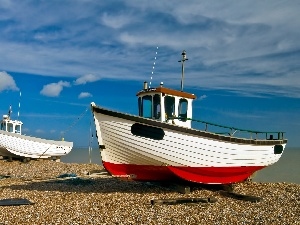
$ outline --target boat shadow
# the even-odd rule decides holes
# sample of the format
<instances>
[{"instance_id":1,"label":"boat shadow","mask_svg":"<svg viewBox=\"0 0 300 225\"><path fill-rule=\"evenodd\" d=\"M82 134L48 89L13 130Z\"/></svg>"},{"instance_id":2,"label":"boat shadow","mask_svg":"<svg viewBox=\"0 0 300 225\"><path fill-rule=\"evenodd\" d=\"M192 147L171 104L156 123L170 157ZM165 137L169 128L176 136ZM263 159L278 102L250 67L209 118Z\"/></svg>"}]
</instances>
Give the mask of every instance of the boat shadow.
<instances>
[{"instance_id":1,"label":"boat shadow","mask_svg":"<svg viewBox=\"0 0 300 225\"><path fill-rule=\"evenodd\" d=\"M21 183L3 186L2 184L1 189L5 189L8 188L13 190L32 191L68 192L85 193L142 193L164 193L172 191L165 187L161 186L151 183L147 182L127 181L123 181L112 177L106 178L82 178L78 177L80 178L62 179L36 180L27 180Z\"/></svg>"},{"instance_id":2,"label":"boat shadow","mask_svg":"<svg viewBox=\"0 0 300 225\"><path fill-rule=\"evenodd\" d=\"M110 176L106 176L92 177L86 176L84 177L79 177L63 179L57 178L49 179L45 180L31 179L24 180L24 181L17 184L2 186L1 189L8 188L13 190L32 191L68 192L85 193L140 193L138 194L147 193L153 193L157 194L168 193L178 193L187 194L182 192L181 193L182 188L188 187L191 192L202 189L210 190L215 191L222 189L224 187L217 185L209 185L193 184L185 182L181 183L165 182L152 182L128 181L121 180Z\"/></svg>"}]
</instances>

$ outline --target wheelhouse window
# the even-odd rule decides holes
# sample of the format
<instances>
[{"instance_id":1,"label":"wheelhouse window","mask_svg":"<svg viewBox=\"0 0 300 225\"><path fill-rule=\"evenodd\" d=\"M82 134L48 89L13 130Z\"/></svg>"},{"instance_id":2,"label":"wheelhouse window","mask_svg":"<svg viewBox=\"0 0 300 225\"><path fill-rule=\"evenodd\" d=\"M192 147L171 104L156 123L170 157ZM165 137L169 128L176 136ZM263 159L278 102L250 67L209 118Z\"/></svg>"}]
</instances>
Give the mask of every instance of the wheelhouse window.
<instances>
[{"instance_id":1,"label":"wheelhouse window","mask_svg":"<svg viewBox=\"0 0 300 225\"><path fill-rule=\"evenodd\" d=\"M143 98L139 97L138 100L138 115L141 116L142 116L142 100L141 99Z\"/></svg>"},{"instance_id":2,"label":"wheelhouse window","mask_svg":"<svg viewBox=\"0 0 300 225\"><path fill-rule=\"evenodd\" d=\"M9 123L7 125L7 131L9 132L13 132L13 124Z\"/></svg>"},{"instance_id":3,"label":"wheelhouse window","mask_svg":"<svg viewBox=\"0 0 300 225\"><path fill-rule=\"evenodd\" d=\"M169 118L174 117L175 115L175 97L167 96L165 98L165 109L166 117Z\"/></svg>"},{"instance_id":4,"label":"wheelhouse window","mask_svg":"<svg viewBox=\"0 0 300 225\"><path fill-rule=\"evenodd\" d=\"M161 107L160 96L159 94L155 94L153 97L153 111L154 109L153 115L155 119L160 119L161 115Z\"/></svg>"},{"instance_id":5,"label":"wheelhouse window","mask_svg":"<svg viewBox=\"0 0 300 225\"><path fill-rule=\"evenodd\" d=\"M140 116L142 116L148 118L152 118L152 96L150 95L146 95L148 96L143 96L141 102L142 100L141 105L141 111Z\"/></svg>"},{"instance_id":6,"label":"wheelhouse window","mask_svg":"<svg viewBox=\"0 0 300 225\"><path fill-rule=\"evenodd\" d=\"M15 128L15 133L21 133L21 126L20 125L16 125Z\"/></svg>"},{"instance_id":7,"label":"wheelhouse window","mask_svg":"<svg viewBox=\"0 0 300 225\"><path fill-rule=\"evenodd\" d=\"M179 113L179 117L181 117L184 121L187 117L188 101L186 99L182 98L179 101L179 107L178 111Z\"/></svg>"}]
</instances>

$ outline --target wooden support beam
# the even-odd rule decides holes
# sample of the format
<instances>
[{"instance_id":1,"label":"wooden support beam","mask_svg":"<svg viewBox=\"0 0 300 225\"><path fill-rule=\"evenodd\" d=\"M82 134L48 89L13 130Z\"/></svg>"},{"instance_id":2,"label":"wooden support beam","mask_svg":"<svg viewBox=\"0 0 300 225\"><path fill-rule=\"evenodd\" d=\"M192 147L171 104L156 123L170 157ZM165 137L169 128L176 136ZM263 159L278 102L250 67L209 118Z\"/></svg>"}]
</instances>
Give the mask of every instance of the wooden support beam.
<instances>
[{"instance_id":1,"label":"wooden support beam","mask_svg":"<svg viewBox=\"0 0 300 225\"><path fill-rule=\"evenodd\" d=\"M240 194L232 192L222 191L219 193L224 196L233 198L239 200L254 202L258 202L262 200L262 198L260 197L248 195Z\"/></svg>"}]
</instances>

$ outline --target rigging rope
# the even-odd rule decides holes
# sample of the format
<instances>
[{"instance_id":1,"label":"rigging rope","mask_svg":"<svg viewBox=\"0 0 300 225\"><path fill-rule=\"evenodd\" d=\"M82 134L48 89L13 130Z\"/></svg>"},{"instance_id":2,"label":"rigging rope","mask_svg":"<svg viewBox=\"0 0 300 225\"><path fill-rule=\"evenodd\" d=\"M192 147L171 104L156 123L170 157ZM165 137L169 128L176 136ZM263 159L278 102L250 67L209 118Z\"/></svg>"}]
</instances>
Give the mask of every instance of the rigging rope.
<instances>
[{"instance_id":1,"label":"rigging rope","mask_svg":"<svg viewBox=\"0 0 300 225\"><path fill-rule=\"evenodd\" d=\"M79 120L81 120L88 110L89 109L89 105L84 111L84 112L81 113L77 119L77 120L74 121L65 131L61 132L62 140L64 140L64 136L72 127L76 125Z\"/></svg>"},{"instance_id":2,"label":"rigging rope","mask_svg":"<svg viewBox=\"0 0 300 225\"><path fill-rule=\"evenodd\" d=\"M157 56L158 48L157 46L157 50L155 54L154 61L152 69L152 71L149 84L149 88L151 88L152 80L154 72L156 62Z\"/></svg>"},{"instance_id":3,"label":"rigging rope","mask_svg":"<svg viewBox=\"0 0 300 225\"><path fill-rule=\"evenodd\" d=\"M89 138L90 136L89 143L89 159L91 165L91 159L92 145L93 140L92 125L92 121L93 117L91 117L90 124L90 129Z\"/></svg>"},{"instance_id":4,"label":"rigging rope","mask_svg":"<svg viewBox=\"0 0 300 225\"><path fill-rule=\"evenodd\" d=\"M91 165L91 161L92 145L94 136L92 130L92 126L93 116L91 116L90 124L89 137L89 145L88 149L89 153L89 162ZM88 106L79 116L66 130L62 132L62 140L64 140L64 134L68 132L72 127L76 125L76 123L84 117L90 106Z\"/></svg>"}]
</instances>

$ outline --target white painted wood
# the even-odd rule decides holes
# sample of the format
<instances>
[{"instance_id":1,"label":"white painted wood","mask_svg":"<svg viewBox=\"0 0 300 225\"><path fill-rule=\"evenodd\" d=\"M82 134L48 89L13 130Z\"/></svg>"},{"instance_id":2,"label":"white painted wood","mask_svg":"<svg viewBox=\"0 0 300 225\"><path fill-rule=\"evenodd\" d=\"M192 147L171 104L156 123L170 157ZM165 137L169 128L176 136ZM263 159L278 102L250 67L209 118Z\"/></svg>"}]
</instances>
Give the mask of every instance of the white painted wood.
<instances>
[{"instance_id":1,"label":"white painted wood","mask_svg":"<svg viewBox=\"0 0 300 225\"><path fill-rule=\"evenodd\" d=\"M167 165L178 166L201 167L222 167L245 166L268 166L278 161L282 154L274 154L274 145L260 145L244 144L215 140L211 138L201 137L167 129L164 129L165 135L162 141L144 137L136 136L131 133L131 126L135 123L131 121L94 112L94 116L97 133L102 133L98 138L99 142L105 145L105 149L101 150L101 155L104 161L114 163L124 163L140 165ZM285 149L285 144L282 145Z\"/></svg>"},{"instance_id":2,"label":"white painted wood","mask_svg":"<svg viewBox=\"0 0 300 225\"><path fill-rule=\"evenodd\" d=\"M68 154L72 150L73 144L72 142L62 141L58 141L50 140L22 135L1 130L0 131L0 155L5 156L27 157L34 158L49 158L53 156L62 156Z\"/></svg>"}]
</instances>

